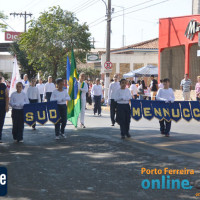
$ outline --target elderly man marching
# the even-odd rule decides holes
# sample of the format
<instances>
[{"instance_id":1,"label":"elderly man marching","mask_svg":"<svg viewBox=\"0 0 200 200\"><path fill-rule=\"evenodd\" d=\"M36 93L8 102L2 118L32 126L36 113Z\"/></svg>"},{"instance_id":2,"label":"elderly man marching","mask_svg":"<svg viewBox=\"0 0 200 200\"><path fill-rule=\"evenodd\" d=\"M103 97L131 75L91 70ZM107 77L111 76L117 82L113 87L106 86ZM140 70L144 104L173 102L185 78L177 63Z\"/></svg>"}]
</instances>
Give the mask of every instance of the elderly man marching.
<instances>
[{"instance_id":1,"label":"elderly man marching","mask_svg":"<svg viewBox=\"0 0 200 200\"><path fill-rule=\"evenodd\" d=\"M86 128L84 122L85 115L86 101L86 94L88 91L88 87L87 83L84 82L85 78L85 74L83 73L82 72L79 76L78 89L81 93L81 106L80 121L80 127L82 128Z\"/></svg>"}]
</instances>

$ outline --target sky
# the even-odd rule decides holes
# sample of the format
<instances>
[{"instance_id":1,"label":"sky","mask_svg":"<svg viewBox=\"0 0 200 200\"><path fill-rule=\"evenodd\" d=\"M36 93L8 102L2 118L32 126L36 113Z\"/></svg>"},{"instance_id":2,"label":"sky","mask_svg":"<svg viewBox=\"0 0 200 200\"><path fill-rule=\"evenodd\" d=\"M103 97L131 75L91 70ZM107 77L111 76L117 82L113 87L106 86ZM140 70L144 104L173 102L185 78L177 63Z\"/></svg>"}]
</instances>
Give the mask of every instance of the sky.
<instances>
[{"instance_id":1,"label":"sky","mask_svg":"<svg viewBox=\"0 0 200 200\"><path fill-rule=\"evenodd\" d=\"M112 15L111 28L111 48L117 48L122 47L123 25L123 8L124 10L124 25L125 45L129 45L158 37L159 22L159 18L163 18L179 16L190 15L192 14L192 0L122 0L112 0L112 7L114 11ZM23 12L32 13L32 18L37 19L41 12L46 11L50 7L59 5L62 9L74 12L80 23L86 22L89 26L89 31L91 32L91 36L95 41L95 48L106 48L106 23L105 19L106 11L106 7L103 0L33 0L0 0L0 10L9 17L6 21L10 27L6 30L9 31L24 32L24 18L10 16L10 13L16 12L19 13ZM0 42L4 42L4 33L0 32Z\"/></svg>"}]
</instances>

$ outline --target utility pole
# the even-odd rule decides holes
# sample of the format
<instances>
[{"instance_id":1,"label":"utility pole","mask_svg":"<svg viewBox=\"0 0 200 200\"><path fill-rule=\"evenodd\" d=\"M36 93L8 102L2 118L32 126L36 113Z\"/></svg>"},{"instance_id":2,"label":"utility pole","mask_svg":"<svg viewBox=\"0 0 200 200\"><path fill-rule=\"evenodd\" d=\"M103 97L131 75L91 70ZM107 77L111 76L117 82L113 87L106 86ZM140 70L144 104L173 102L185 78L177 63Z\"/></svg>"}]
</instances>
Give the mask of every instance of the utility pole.
<instances>
[{"instance_id":1,"label":"utility pole","mask_svg":"<svg viewBox=\"0 0 200 200\"><path fill-rule=\"evenodd\" d=\"M27 19L28 15L30 18L32 15L30 12L29 15L26 11L23 13L17 13L13 12L15 13L10 13L11 16L12 14L15 18L15 16L20 16L20 17L24 16L24 32L26 32L26 27Z\"/></svg>"}]
</instances>

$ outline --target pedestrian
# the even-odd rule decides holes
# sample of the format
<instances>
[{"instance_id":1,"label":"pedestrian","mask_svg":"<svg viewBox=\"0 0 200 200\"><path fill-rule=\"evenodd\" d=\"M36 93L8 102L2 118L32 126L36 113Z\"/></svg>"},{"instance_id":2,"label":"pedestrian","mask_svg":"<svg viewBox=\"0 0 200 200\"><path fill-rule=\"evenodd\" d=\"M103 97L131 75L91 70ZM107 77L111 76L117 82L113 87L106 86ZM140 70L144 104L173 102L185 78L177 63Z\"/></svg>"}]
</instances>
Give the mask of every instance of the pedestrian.
<instances>
[{"instance_id":1,"label":"pedestrian","mask_svg":"<svg viewBox=\"0 0 200 200\"><path fill-rule=\"evenodd\" d=\"M160 80L160 83L158 84L158 88L164 88L163 84L163 80Z\"/></svg>"},{"instance_id":2,"label":"pedestrian","mask_svg":"<svg viewBox=\"0 0 200 200\"><path fill-rule=\"evenodd\" d=\"M150 86L151 92L151 100L156 100L156 96L158 89L158 83L156 79L154 79L154 75L151 75L151 82Z\"/></svg>"},{"instance_id":3,"label":"pedestrian","mask_svg":"<svg viewBox=\"0 0 200 200\"><path fill-rule=\"evenodd\" d=\"M144 91L146 88L144 80L142 80L140 86L138 88L139 100L144 100Z\"/></svg>"},{"instance_id":4,"label":"pedestrian","mask_svg":"<svg viewBox=\"0 0 200 200\"><path fill-rule=\"evenodd\" d=\"M121 79L120 82L120 87L121 87L116 93L115 100L117 103L117 122L120 126L121 134L121 139L125 139L125 136L129 138L132 136L129 133L130 125L131 111L130 107L129 102L131 99L132 98L130 90L127 88L126 87L127 82L126 79Z\"/></svg>"},{"instance_id":5,"label":"pedestrian","mask_svg":"<svg viewBox=\"0 0 200 200\"><path fill-rule=\"evenodd\" d=\"M26 74L24 74L22 82L23 86L23 90L26 94L28 89L30 85L30 84L28 80L28 75Z\"/></svg>"},{"instance_id":6,"label":"pedestrian","mask_svg":"<svg viewBox=\"0 0 200 200\"><path fill-rule=\"evenodd\" d=\"M81 94L81 106L80 121L80 127L82 128L86 128L85 125L84 120L85 116L86 102L86 94L88 91L88 84L84 81L85 79L85 75L84 73L80 73L79 77L78 88Z\"/></svg>"},{"instance_id":7,"label":"pedestrian","mask_svg":"<svg viewBox=\"0 0 200 200\"><path fill-rule=\"evenodd\" d=\"M165 101L165 103L172 103L176 100L175 99L174 93L172 88L169 88L170 84L170 80L168 78L164 78L166 79L163 79L163 84L164 88L160 88L158 91L156 98L157 100L161 101ZM172 120L168 121L164 119L160 121L159 120L160 126L160 128L161 134L167 136L165 137L169 137L169 135L171 127L171 121Z\"/></svg>"},{"instance_id":8,"label":"pedestrian","mask_svg":"<svg viewBox=\"0 0 200 200\"><path fill-rule=\"evenodd\" d=\"M132 97L132 99L137 99L137 95L138 89L135 83L135 81L132 81L131 84L130 89Z\"/></svg>"},{"instance_id":9,"label":"pedestrian","mask_svg":"<svg viewBox=\"0 0 200 200\"><path fill-rule=\"evenodd\" d=\"M23 111L24 104L29 104L29 101L27 96L23 90L23 84L20 82L19 81L16 85L16 91L11 94L10 100L10 104L12 108L12 121L13 125L12 130L13 138L15 142L19 142L22 143L23 141L24 123L24 109Z\"/></svg>"},{"instance_id":10,"label":"pedestrian","mask_svg":"<svg viewBox=\"0 0 200 200\"><path fill-rule=\"evenodd\" d=\"M100 80L98 77L96 80L96 84L93 85L92 90L91 92L94 99L94 116L98 111L98 115L101 116L101 108L102 92L102 86L100 84Z\"/></svg>"},{"instance_id":11,"label":"pedestrian","mask_svg":"<svg viewBox=\"0 0 200 200\"><path fill-rule=\"evenodd\" d=\"M41 99L39 91L37 87L36 86L36 82L35 78L32 78L31 81L31 87L30 85L27 91L27 96L29 100L29 101L31 104L36 103L40 103L41 101ZM32 127L33 130L36 130L36 122Z\"/></svg>"},{"instance_id":12,"label":"pedestrian","mask_svg":"<svg viewBox=\"0 0 200 200\"><path fill-rule=\"evenodd\" d=\"M181 81L180 88L182 91L182 93L184 101L189 101L190 99L190 92L192 89L192 82L189 78L188 74L185 74L184 77L185 78Z\"/></svg>"},{"instance_id":13,"label":"pedestrian","mask_svg":"<svg viewBox=\"0 0 200 200\"><path fill-rule=\"evenodd\" d=\"M51 96L50 101L57 101L58 109L60 115L60 119L55 125L55 135L56 135L55 139L58 140L61 138L59 137L66 138L65 132L65 128L67 123L67 108L66 101L69 101L71 99L67 91L63 89L64 85L64 82L62 78L60 78L56 80L57 88L53 91Z\"/></svg>"},{"instance_id":14,"label":"pedestrian","mask_svg":"<svg viewBox=\"0 0 200 200\"><path fill-rule=\"evenodd\" d=\"M2 84L2 77L0 77L0 143L2 143L2 132L5 119L6 113L7 112L9 111L9 102L8 91L6 86L3 82Z\"/></svg>"},{"instance_id":15,"label":"pedestrian","mask_svg":"<svg viewBox=\"0 0 200 200\"><path fill-rule=\"evenodd\" d=\"M44 89L44 99L48 100L46 101L49 102L53 91L55 90L55 85L56 84L52 83L52 76L49 76L48 78L48 82L45 84Z\"/></svg>"},{"instance_id":16,"label":"pedestrian","mask_svg":"<svg viewBox=\"0 0 200 200\"><path fill-rule=\"evenodd\" d=\"M40 96L40 102L43 102L44 86L43 81L41 77L39 80L39 83L35 86L38 88Z\"/></svg>"},{"instance_id":17,"label":"pedestrian","mask_svg":"<svg viewBox=\"0 0 200 200\"><path fill-rule=\"evenodd\" d=\"M197 77L197 82L195 88L196 96L196 100L199 101L200 101L200 76Z\"/></svg>"},{"instance_id":18,"label":"pedestrian","mask_svg":"<svg viewBox=\"0 0 200 200\"><path fill-rule=\"evenodd\" d=\"M109 86L108 97L108 103L110 106L110 114L111 122L111 126L114 126L116 121L116 117L117 103L115 100L115 96L117 95L116 93L120 88L120 84L118 80L118 76L116 73L113 78L113 82L112 83L111 82Z\"/></svg>"}]
</instances>

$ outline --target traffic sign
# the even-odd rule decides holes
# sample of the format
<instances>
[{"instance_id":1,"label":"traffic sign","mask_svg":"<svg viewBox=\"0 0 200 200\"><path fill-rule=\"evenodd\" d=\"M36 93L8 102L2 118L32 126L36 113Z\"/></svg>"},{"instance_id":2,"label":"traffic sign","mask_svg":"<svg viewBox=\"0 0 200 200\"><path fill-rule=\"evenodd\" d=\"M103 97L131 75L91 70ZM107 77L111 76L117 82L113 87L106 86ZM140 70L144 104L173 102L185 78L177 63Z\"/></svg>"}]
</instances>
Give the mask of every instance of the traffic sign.
<instances>
[{"instance_id":1,"label":"traffic sign","mask_svg":"<svg viewBox=\"0 0 200 200\"><path fill-rule=\"evenodd\" d=\"M105 69L112 69L112 63L110 61L107 61L107 63L106 61L104 65Z\"/></svg>"}]
</instances>

